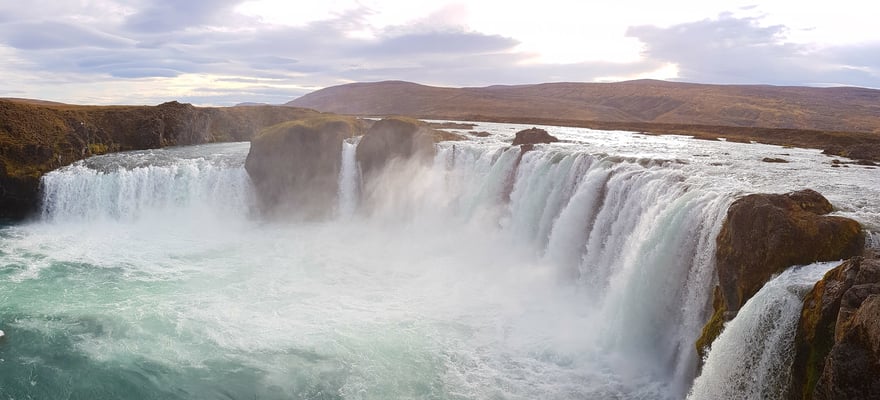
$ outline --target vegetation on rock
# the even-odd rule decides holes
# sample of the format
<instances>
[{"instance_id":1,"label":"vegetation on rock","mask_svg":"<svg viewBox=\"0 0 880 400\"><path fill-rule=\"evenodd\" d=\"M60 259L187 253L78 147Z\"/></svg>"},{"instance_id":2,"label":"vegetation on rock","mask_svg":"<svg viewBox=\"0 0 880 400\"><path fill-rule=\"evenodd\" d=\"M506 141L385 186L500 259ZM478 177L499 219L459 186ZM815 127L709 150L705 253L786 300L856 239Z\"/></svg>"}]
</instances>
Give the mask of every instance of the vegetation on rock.
<instances>
[{"instance_id":1,"label":"vegetation on rock","mask_svg":"<svg viewBox=\"0 0 880 400\"><path fill-rule=\"evenodd\" d=\"M790 399L857 399L880 398L880 258L854 257L828 272L813 288L805 298L795 340L795 351L789 395Z\"/></svg>"}]
</instances>

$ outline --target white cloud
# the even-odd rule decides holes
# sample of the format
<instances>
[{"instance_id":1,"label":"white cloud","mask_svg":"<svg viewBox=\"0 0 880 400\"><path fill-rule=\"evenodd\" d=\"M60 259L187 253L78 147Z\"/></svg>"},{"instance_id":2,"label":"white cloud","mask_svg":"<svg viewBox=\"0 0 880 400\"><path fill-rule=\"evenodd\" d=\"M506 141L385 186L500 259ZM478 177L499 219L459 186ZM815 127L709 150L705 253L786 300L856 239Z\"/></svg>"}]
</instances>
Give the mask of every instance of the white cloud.
<instances>
[{"instance_id":1,"label":"white cloud","mask_svg":"<svg viewBox=\"0 0 880 400\"><path fill-rule=\"evenodd\" d=\"M128 103L156 103L176 98L207 104L232 104L241 101L281 102L315 88L351 81L397 79L452 86L630 79L646 77L711 82L813 84L839 83L877 87L879 37L872 28L854 29L846 22L867 24L874 14L866 10L841 7L830 13L830 5L806 3L787 8L774 1L751 7L748 0L724 2L619 0L612 2L577 2L558 0L524 3L495 0L450 2L446 0L411 2L384 0L335 0L327 2L292 2L285 0L96 0L80 2L33 0L25 4L0 4L0 53L5 61L0 70L7 79L1 96L11 94L73 102Z\"/></svg>"}]
</instances>

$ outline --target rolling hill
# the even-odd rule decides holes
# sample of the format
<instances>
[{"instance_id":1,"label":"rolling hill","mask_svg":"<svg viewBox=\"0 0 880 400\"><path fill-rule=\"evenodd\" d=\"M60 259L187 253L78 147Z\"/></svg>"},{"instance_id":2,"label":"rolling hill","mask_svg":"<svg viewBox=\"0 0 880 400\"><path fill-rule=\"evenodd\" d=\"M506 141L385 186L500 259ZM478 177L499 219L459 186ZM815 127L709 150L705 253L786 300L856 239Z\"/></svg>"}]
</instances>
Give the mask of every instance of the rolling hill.
<instances>
[{"instance_id":1,"label":"rolling hill","mask_svg":"<svg viewBox=\"0 0 880 400\"><path fill-rule=\"evenodd\" d=\"M322 89L291 101L288 105L344 114L361 115L403 115L452 119L513 121L527 119L538 121L636 123L811 130L843 132L866 132L880 134L880 90L850 87L815 88L756 85L718 85L679 83L651 80L639 80L614 83L549 83L530 85L459 88L435 87L400 81L349 84Z\"/></svg>"}]
</instances>

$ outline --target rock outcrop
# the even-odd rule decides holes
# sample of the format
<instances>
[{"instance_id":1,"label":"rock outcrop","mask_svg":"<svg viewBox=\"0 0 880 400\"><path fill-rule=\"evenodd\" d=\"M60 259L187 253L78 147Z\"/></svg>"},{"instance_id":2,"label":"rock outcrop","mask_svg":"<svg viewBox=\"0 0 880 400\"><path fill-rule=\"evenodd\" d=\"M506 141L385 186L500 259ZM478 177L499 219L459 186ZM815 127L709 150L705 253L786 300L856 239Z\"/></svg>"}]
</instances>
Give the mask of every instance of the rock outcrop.
<instances>
[{"instance_id":1,"label":"rock outcrop","mask_svg":"<svg viewBox=\"0 0 880 400\"><path fill-rule=\"evenodd\" d=\"M715 292L713 316L704 328L697 345L700 355L720 332L724 322L731 319L745 302L750 298L774 275L793 265L800 265L823 261L831 261L849 258L861 254L864 248L865 237L858 222L848 218L824 215L833 211L832 205L820 193L807 189L785 194L754 194L738 199L729 207L725 221L716 241L716 267L719 285Z\"/></svg>"},{"instance_id":2,"label":"rock outcrop","mask_svg":"<svg viewBox=\"0 0 880 400\"><path fill-rule=\"evenodd\" d=\"M356 152L356 158L365 179L377 173L392 160L405 160L426 161L430 160L434 153L434 143L443 138L435 138L432 130L425 127L417 120L398 117L384 119L376 122L372 125L358 144Z\"/></svg>"},{"instance_id":3,"label":"rock outcrop","mask_svg":"<svg viewBox=\"0 0 880 400\"><path fill-rule=\"evenodd\" d=\"M268 213L311 219L325 216L333 211L337 194L342 150L344 139L362 134L362 126L355 118L325 115L313 118L279 124L266 129L252 140L251 147L245 163L246 170L255 186L262 210Z\"/></svg>"},{"instance_id":4,"label":"rock outcrop","mask_svg":"<svg viewBox=\"0 0 880 400\"><path fill-rule=\"evenodd\" d=\"M318 115L316 111L285 107L256 107L202 108L176 102L165 103L158 106L81 106L58 104L37 104L0 100L0 218L23 218L37 209L39 200L39 184L42 174L80 159L109 152L155 148L166 146L196 144L219 141L248 140L261 129L281 122L303 118L310 115Z\"/></svg>"},{"instance_id":5,"label":"rock outcrop","mask_svg":"<svg viewBox=\"0 0 880 400\"><path fill-rule=\"evenodd\" d=\"M540 144L558 142L559 139L551 135L545 130L533 127L528 129L522 130L516 133L512 144L515 146L520 145L523 152L532 150L535 144Z\"/></svg>"},{"instance_id":6,"label":"rock outcrop","mask_svg":"<svg viewBox=\"0 0 880 400\"><path fill-rule=\"evenodd\" d=\"M795 355L792 370L792 380L789 395L790 399L880 399L880 259L855 257L828 272L814 287L805 298L797 333L795 339Z\"/></svg>"}]
</instances>

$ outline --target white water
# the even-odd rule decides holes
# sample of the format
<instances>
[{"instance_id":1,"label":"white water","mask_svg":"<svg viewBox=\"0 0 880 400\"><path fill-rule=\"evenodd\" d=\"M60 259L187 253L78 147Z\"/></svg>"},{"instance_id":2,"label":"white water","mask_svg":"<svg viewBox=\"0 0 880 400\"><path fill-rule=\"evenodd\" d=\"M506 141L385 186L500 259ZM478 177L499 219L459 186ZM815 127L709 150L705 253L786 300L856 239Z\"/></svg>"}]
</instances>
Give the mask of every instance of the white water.
<instances>
[{"instance_id":1,"label":"white water","mask_svg":"<svg viewBox=\"0 0 880 400\"><path fill-rule=\"evenodd\" d=\"M341 218L350 218L356 210L359 203L361 174L356 161L356 150L360 137L350 140L343 141L342 160L339 178L338 209L338 213Z\"/></svg>"},{"instance_id":2,"label":"white water","mask_svg":"<svg viewBox=\"0 0 880 400\"><path fill-rule=\"evenodd\" d=\"M708 354L701 376L695 381L693 389L688 399L780 399L785 397L785 389L791 374L791 365L794 355L793 343L804 296L827 271L840 263L819 263L787 270L769 282L753 297L749 300L716 340Z\"/></svg>"},{"instance_id":3,"label":"white water","mask_svg":"<svg viewBox=\"0 0 880 400\"><path fill-rule=\"evenodd\" d=\"M675 399L685 397L695 373L694 342L707 315L715 238L727 205L741 192L817 188L847 214L875 227L880 219L877 170L822 168L825 158L816 151L558 128L550 132L573 142L541 147L523 155L501 143L521 126L484 124L494 137L440 146L431 166L397 163L367 187L361 187L351 142L343 147L337 220L318 223L274 224L253 214L251 189L242 167L248 144L212 145L96 157L46 175L43 221L2 230L0 248L0 324L11 336L74 337L73 346L59 351L86 357L92 369L107 363L138 371L145 362L158 367L142 373L178 392L224 391L212 397L451 398L461 399L614 398ZM768 151L790 153L791 166L758 162ZM53 384L49 377L12 394L54 396L55 392L29 392ZM97 318L101 333L73 329ZM25 355L11 362L27 370L35 355ZM244 371L245 378L223 379L224 371Z\"/></svg>"}]
</instances>

